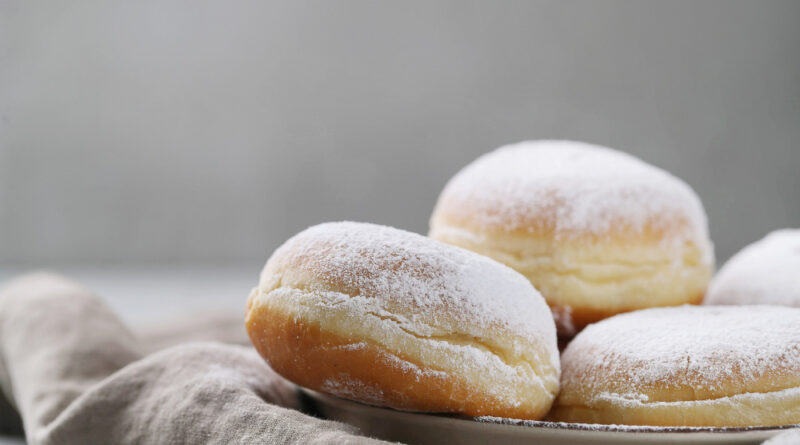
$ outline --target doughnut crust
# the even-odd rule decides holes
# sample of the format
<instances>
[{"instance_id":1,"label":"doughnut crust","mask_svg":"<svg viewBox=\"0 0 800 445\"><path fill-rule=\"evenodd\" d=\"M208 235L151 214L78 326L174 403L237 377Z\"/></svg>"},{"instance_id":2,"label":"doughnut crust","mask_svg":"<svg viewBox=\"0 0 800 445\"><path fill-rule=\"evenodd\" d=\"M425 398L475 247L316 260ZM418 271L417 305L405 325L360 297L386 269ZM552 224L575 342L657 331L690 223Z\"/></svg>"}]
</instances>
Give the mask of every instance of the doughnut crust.
<instances>
[{"instance_id":1,"label":"doughnut crust","mask_svg":"<svg viewBox=\"0 0 800 445\"><path fill-rule=\"evenodd\" d=\"M717 427L774 426L800 423L800 309L769 306L683 306L674 308L656 308L619 315L589 326L574 338L562 355L562 389L549 417L557 421L589 423L667 426L710 426Z\"/></svg>"},{"instance_id":2,"label":"doughnut crust","mask_svg":"<svg viewBox=\"0 0 800 445\"><path fill-rule=\"evenodd\" d=\"M704 304L720 305L767 304L800 307L800 229L783 229L771 233L761 240L746 247L731 258L720 270L712 281Z\"/></svg>"},{"instance_id":3,"label":"doughnut crust","mask_svg":"<svg viewBox=\"0 0 800 445\"><path fill-rule=\"evenodd\" d=\"M452 178L440 196L430 222L430 237L486 255L519 271L541 292L553 310L560 335L570 337L588 324L618 313L651 307L698 304L702 301L713 267L713 250L708 236L706 216L698 197L684 181L626 154L602 147L572 141L532 141L506 146L479 158Z\"/></svg>"},{"instance_id":4,"label":"doughnut crust","mask_svg":"<svg viewBox=\"0 0 800 445\"><path fill-rule=\"evenodd\" d=\"M547 413L558 390L560 367L553 319L542 297L523 276L491 259L402 230L362 223L329 223L308 228L282 245L267 262L258 286L249 296L245 327L255 347L275 371L299 385L360 402L405 410L454 413L471 416L487 415L537 420Z\"/></svg>"}]
</instances>

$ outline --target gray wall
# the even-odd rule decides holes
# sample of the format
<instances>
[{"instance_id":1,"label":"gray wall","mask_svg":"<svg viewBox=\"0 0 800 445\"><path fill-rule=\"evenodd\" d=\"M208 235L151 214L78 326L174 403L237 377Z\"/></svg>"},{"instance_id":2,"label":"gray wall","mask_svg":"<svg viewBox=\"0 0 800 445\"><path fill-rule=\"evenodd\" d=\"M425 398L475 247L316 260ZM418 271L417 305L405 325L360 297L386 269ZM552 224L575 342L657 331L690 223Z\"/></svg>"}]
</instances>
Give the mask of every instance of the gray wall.
<instances>
[{"instance_id":1,"label":"gray wall","mask_svg":"<svg viewBox=\"0 0 800 445\"><path fill-rule=\"evenodd\" d=\"M439 190L453 173L480 154L502 144L529 138L574 138L621 148L676 173L697 189L708 211L719 258L723 259L773 228L800 224L800 1L706 1L466 2L462 1L234 2L183 0L36 2L0 1L0 263L37 265L73 261L262 261L282 240L308 225L327 220L368 220L422 232Z\"/></svg>"}]
</instances>

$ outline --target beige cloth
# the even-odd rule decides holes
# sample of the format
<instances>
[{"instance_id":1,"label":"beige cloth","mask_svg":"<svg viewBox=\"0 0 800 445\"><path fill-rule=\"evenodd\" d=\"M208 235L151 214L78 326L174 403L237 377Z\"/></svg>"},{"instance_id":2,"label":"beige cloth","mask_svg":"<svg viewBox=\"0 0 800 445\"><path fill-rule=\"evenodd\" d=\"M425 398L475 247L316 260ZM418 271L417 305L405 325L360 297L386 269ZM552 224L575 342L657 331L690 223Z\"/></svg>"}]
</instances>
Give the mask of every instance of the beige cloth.
<instances>
[{"instance_id":1,"label":"beige cloth","mask_svg":"<svg viewBox=\"0 0 800 445\"><path fill-rule=\"evenodd\" d=\"M1 429L6 432L20 429L14 415L7 415L10 405L21 414L27 439L30 445L157 444L283 444L304 443L371 444L380 442L360 436L354 427L309 416L297 411L300 401L295 387L274 373L250 347L218 343L185 343L145 355L149 351L191 338L184 327L144 341L130 332L116 316L96 297L76 284L55 275L35 274L15 279L0 290L0 387L8 402L0 401ZM200 335L216 335L236 342L244 338L240 328L217 321L217 329L204 330Z\"/></svg>"}]
</instances>

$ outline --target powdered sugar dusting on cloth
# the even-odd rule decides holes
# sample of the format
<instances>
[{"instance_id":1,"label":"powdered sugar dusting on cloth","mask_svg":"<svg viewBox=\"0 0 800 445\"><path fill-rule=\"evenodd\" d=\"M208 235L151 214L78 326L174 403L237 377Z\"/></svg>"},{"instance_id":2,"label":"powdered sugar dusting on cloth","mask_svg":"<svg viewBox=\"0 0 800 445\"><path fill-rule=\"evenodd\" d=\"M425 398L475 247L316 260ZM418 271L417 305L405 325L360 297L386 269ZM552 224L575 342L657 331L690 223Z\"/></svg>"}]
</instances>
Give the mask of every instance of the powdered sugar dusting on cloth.
<instances>
[{"instance_id":1,"label":"powdered sugar dusting on cloth","mask_svg":"<svg viewBox=\"0 0 800 445\"><path fill-rule=\"evenodd\" d=\"M721 385L732 380L734 389L740 393L758 390L758 382L764 375L797 376L800 372L800 309L769 306L683 306L674 308L649 309L616 316L588 327L575 338L562 355L563 391L571 391L576 385L605 398L642 403L659 401L647 399L646 391L651 388L691 388L693 393L713 397L734 396ZM773 381L777 387L772 390L782 389L778 381Z\"/></svg>"},{"instance_id":2,"label":"powdered sugar dusting on cloth","mask_svg":"<svg viewBox=\"0 0 800 445\"><path fill-rule=\"evenodd\" d=\"M698 244L706 244L708 239L706 217L699 198L687 184L669 173L627 154L604 147L573 141L528 141L502 147L479 158L461 171L448 183L439 201L439 207L446 204L449 209L469 208L475 223L485 228L509 230L532 229L531 222L545 224L560 238L585 233L603 236L616 226L624 226L626 230L643 231L647 226L658 228L659 224L675 224L677 218L690 229L677 231L674 235L688 237Z\"/></svg>"},{"instance_id":3,"label":"powdered sugar dusting on cloth","mask_svg":"<svg viewBox=\"0 0 800 445\"><path fill-rule=\"evenodd\" d=\"M761 240L746 247L730 259L721 269L712 281L705 303L710 304L770 304L800 307L800 229L783 229L771 233Z\"/></svg>"},{"instance_id":4,"label":"powdered sugar dusting on cloth","mask_svg":"<svg viewBox=\"0 0 800 445\"><path fill-rule=\"evenodd\" d=\"M341 222L316 225L293 237L277 250L273 257L286 259L323 283L336 283L351 295L375 299L387 311L380 316L389 318L401 313L405 316L400 322L419 335L438 334L430 331L430 326L466 328L473 325L483 330L503 329L530 340L555 345L554 322L549 309L541 296L524 277L511 269L486 257L406 231L367 223ZM283 253L287 248L291 255Z\"/></svg>"}]
</instances>

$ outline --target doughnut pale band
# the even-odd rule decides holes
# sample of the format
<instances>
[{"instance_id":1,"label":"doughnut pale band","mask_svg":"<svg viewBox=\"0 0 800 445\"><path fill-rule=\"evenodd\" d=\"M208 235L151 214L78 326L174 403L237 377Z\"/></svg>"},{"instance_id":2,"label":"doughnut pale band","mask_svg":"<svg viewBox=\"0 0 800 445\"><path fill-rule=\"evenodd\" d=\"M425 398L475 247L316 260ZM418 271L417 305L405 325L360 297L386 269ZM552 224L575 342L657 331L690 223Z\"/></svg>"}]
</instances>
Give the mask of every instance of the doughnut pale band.
<instances>
[{"instance_id":1,"label":"doughnut pale band","mask_svg":"<svg viewBox=\"0 0 800 445\"><path fill-rule=\"evenodd\" d=\"M698 304L702 301L712 271L703 259L704 252L691 242L666 247L657 237L641 237L633 242L630 238L605 238L587 237L564 240L528 233L483 233L450 226L440 220L430 234L432 238L488 256L520 272L547 298L562 333L569 336L589 324L619 313L652 307Z\"/></svg>"},{"instance_id":2,"label":"doughnut pale band","mask_svg":"<svg viewBox=\"0 0 800 445\"><path fill-rule=\"evenodd\" d=\"M558 389L559 368L554 325L544 301L521 275L487 258L410 233L369 224L339 223L312 227L286 243L272 256L249 300L246 321L247 330L257 350L278 373L300 385L361 402L408 410L537 419L546 414ZM515 307L531 319L517 326L517 316L510 313ZM487 308L471 307L486 299ZM473 283L465 275L474 275Z\"/></svg>"},{"instance_id":3,"label":"doughnut pale band","mask_svg":"<svg viewBox=\"0 0 800 445\"><path fill-rule=\"evenodd\" d=\"M591 407L577 405L571 406L556 406L550 414L551 418L562 422L662 426L732 427L793 425L800 422L800 386L788 389L775 391L766 396L760 393L751 393L716 399L672 402L644 402L610 397L596 400Z\"/></svg>"},{"instance_id":4,"label":"doughnut pale band","mask_svg":"<svg viewBox=\"0 0 800 445\"><path fill-rule=\"evenodd\" d=\"M549 417L559 421L589 423L671 426L774 426L800 423L800 309L759 306L742 307L724 306L710 307L683 306L675 308L650 309L616 316L589 326L572 341L562 355L562 389Z\"/></svg>"}]
</instances>

